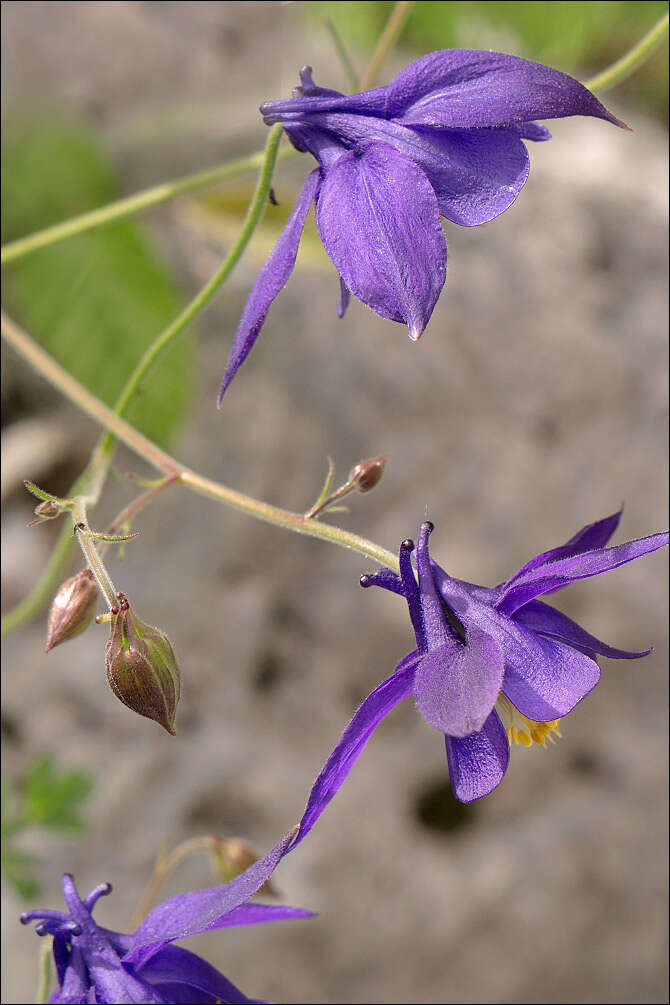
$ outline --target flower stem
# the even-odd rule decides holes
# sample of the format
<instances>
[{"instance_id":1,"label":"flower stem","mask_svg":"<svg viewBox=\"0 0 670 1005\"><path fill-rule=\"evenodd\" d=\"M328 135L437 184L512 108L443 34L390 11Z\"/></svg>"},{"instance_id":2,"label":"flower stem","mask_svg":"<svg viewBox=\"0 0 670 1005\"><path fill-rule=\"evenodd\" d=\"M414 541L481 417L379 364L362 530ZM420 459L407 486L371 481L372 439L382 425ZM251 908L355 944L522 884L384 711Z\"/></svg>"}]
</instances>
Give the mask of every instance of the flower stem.
<instances>
[{"instance_id":1,"label":"flower stem","mask_svg":"<svg viewBox=\"0 0 670 1005\"><path fill-rule=\"evenodd\" d=\"M0 264L4 265L23 256L64 239L130 216L179 196L220 182L255 169L264 163L266 152L261 151L218 167L189 175L182 179L166 182L51 226L35 233L6 244L0 252ZM293 147L286 147L278 156L283 159L297 153Z\"/></svg>"},{"instance_id":2,"label":"flower stem","mask_svg":"<svg viewBox=\"0 0 670 1005\"><path fill-rule=\"evenodd\" d=\"M623 56L608 68L585 83L588 89L595 92L601 92L617 85L633 73L647 58L668 32L669 22L669 16L667 11L644 37Z\"/></svg>"},{"instance_id":3,"label":"flower stem","mask_svg":"<svg viewBox=\"0 0 670 1005\"><path fill-rule=\"evenodd\" d=\"M81 499L76 499L74 505L73 513L74 531L89 568L93 574L100 590L104 597L110 609L117 604L117 591L98 552L94 541L86 532L88 528L86 505Z\"/></svg>"},{"instance_id":4,"label":"flower stem","mask_svg":"<svg viewBox=\"0 0 670 1005\"><path fill-rule=\"evenodd\" d=\"M356 551L384 565L398 569L397 556L371 541L338 527L307 518L304 514L291 512L247 496L191 470L165 452L98 399L58 364L18 326L3 314L1 322L2 333L19 354L84 412L107 429L119 440L155 467L193 491L228 505L253 517L301 534L322 539Z\"/></svg>"},{"instance_id":5,"label":"flower stem","mask_svg":"<svg viewBox=\"0 0 670 1005\"><path fill-rule=\"evenodd\" d=\"M376 81L384 61L398 38L414 5L413 0L400 0L395 6L379 39L369 65L360 83L360 90L364 91L373 87Z\"/></svg>"},{"instance_id":6,"label":"flower stem","mask_svg":"<svg viewBox=\"0 0 670 1005\"><path fill-rule=\"evenodd\" d=\"M167 326L146 350L125 385L115 405L115 411L121 416L142 380L154 362L173 340L179 336L196 316L205 308L228 277L241 257L266 207L274 168L282 135L282 126L278 124L272 127L267 141L256 188L249 205L242 229L233 247L218 270L171 324ZM108 433L101 446L102 453L106 454L113 448L114 436Z\"/></svg>"}]
</instances>

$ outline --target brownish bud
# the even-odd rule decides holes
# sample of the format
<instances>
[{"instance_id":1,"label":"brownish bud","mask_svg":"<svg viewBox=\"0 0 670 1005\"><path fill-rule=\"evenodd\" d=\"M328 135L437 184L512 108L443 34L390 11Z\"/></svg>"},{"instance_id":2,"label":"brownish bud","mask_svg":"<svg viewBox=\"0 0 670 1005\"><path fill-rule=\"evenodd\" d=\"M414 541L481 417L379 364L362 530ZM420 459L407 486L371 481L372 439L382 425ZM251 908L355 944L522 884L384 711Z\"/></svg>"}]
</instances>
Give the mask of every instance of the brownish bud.
<instances>
[{"instance_id":1,"label":"brownish bud","mask_svg":"<svg viewBox=\"0 0 670 1005\"><path fill-rule=\"evenodd\" d=\"M53 600L48 617L48 631L46 645L46 653L57 645L81 634L92 620L98 601L99 593L98 586L90 569L86 569L62 583Z\"/></svg>"},{"instance_id":2,"label":"brownish bud","mask_svg":"<svg viewBox=\"0 0 670 1005\"><path fill-rule=\"evenodd\" d=\"M388 459L388 455L382 455L378 457L362 461L355 465L349 473L347 481L354 484L356 489L361 492L367 492L376 486L381 478L385 466Z\"/></svg>"},{"instance_id":3,"label":"brownish bud","mask_svg":"<svg viewBox=\"0 0 670 1005\"><path fill-rule=\"evenodd\" d=\"M180 691L180 674L172 648L165 634L158 629L142 622L132 612L124 595L119 593L119 606L112 609L110 638L107 644L106 664L108 681L114 693L123 703L134 711L157 722L170 734L175 735L174 722Z\"/></svg>"}]
</instances>

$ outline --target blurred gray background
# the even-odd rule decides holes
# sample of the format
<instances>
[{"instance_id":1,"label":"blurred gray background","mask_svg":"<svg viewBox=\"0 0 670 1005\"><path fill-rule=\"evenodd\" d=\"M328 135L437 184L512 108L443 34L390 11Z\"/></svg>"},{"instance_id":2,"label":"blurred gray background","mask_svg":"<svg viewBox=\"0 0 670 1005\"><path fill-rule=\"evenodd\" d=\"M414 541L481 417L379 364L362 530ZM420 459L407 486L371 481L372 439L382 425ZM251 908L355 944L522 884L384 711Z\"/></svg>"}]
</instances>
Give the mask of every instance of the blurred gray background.
<instances>
[{"instance_id":1,"label":"blurred gray background","mask_svg":"<svg viewBox=\"0 0 670 1005\"><path fill-rule=\"evenodd\" d=\"M485 228L446 227L449 256L446 287L421 343L353 301L345 321L336 319L337 275L309 251L270 313L261 339L217 413L216 391L242 306L262 263L271 220L196 328L196 391L172 451L192 467L260 498L297 510L307 509L320 488L330 453L342 477L361 457L390 454L382 483L335 520L393 550L428 516L434 521L433 554L453 575L488 586L503 580L534 554L565 541L581 526L626 505L616 542L662 530L666 524L667 151L665 130L612 92L606 104L634 128L631 134L589 119L549 123L554 139L531 147L531 176L516 205ZM443 742L407 701L383 723L314 833L275 875L282 901L320 911L319 920L221 932L189 942L250 995L281 1002L658 1002L666 1000L667 796L666 557L661 553L555 596L555 605L613 646L656 649L640 663L602 660L603 682L562 724L563 740L549 750L514 748L506 780L492 796L463 810L449 794ZM144 619L167 631L180 660L184 684L175 739L121 707L106 687L102 627L44 656L44 619L36 618L4 643L5 776L11 783L38 752L53 751L61 767L85 767L97 779L84 838L35 833L25 847L40 857L41 906L59 908L61 872L74 872L81 893L108 879L116 891L95 909L101 924L126 931L159 848L204 833L244 836L264 852L300 817L311 783L356 706L413 646L409 619L398 597L358 588L358 576L374 566L358 555L264 525L182 490L169 491L138 519L140 536L110 568ZM124 193L261 148L267 134L256 108L262 100L287 95L306 61L322 85L347 89L317 9L300 3L8 3L3 4L5 112L27 105L82 116L98 134ZM32 507L21 478L64 491L95 441L97 430L8 351L4 353L3 605L14 605L34 584L55 540L52 526L26 530ZM211 276L229 245L232 217L203 200L179 200L141 218L151 245L173 271L184 301ZM3 890L3 1003L33 1000L38 940L15 921L25 903ZM285 212L311 164L308 157L278 165L273 186ZM160 896L213 884L204 856L181 865ZM112 478L93 520L102 528L129 498L128 486ZM384 81L418 54L399 48L385 66ZM250 190L252 177L220 187L223 204ZM149 473L140 460L120 449L117 470Z\"/></svg>"}]
</instances>

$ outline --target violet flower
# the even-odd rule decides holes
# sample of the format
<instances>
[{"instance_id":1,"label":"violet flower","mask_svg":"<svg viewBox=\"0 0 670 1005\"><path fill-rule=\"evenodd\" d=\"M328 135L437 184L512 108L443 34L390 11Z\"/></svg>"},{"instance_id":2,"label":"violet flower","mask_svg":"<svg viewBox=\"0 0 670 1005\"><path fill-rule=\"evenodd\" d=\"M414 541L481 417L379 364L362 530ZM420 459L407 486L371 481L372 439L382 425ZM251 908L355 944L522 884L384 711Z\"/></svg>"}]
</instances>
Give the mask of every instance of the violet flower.
<instances>
[{"instance_id":1,"label":"violet flower","mask_svg":"<svg viewBox=\"0 0 670 1005\"><path fill-rule=\"evenodd\" d=\"M377 585L406 597L418 647L400 663L392 675L367 697L354 715L314 785L298 837L302 839L341 786L378 724L401 700L414 696L421 715L444 735L452 790L459 801L467 803L489 794L501 781L507 768L511 743L543 744L558 732L559 719L571 711L597 684L601 675L595 656L634 660L652 651L626 652L599 641L565 615L537 598L564 588L573 582L609 571L668 544L668 534L658 534L612 547L604 547L619 523L619 513L585 527L565 544L536 556L504 583L491 589L454 579L431 560L427 546L433 524L423 523L415 552L418 584L412 566L413 541L404 541L400 550L400 577L387 568L361 578L361 586Z\"/></svg>"},{"instance_id":2,"label":"violet flower","mask_svg":"<svg viewBox=\"0 0 670 1005\"><path fill-rule=\"evenodd\" d=\"M313 84L310 67L304 67L292 99L264 103L260 109L267 125L281 122L295 148L314 155L319 165L308 177L282 235L261 272L244 309L223 378L218 403L255 342L274 299L286 284L295 262L300 237L311 204L315 202L317 227L324 246L340 276L342 289L337 313L342 317L352 293L384 318L408 325L410 338L417 340L426 327L446 278L446 247L439 216L466 227L487 223L505 211L515 200L528 177L529 159L524 140L543 141L551 134L534 120L579 115L595 116L624 127L580 82L556 70L515 56L486 51L445 50L429 54L403 70L390 85L348 96Z\"/></svg>"},{"instance_id":3,"label":"violet flower","mask_svg":"<svg viewBox=\"0 0 670 1005\"><path fill-rule=\"evenodd\" d=\"M215 929L313 916L311 912L296 908L246 903L269 877L296 837L293 830L264 857L227 885L176 896L156 906L132 935L125 935L101 927L92 920L92 910L99 898L111 892L110 884L102 884L81 900L71 875L63 875L63 891L68 911L35 910L22 914L23 924L35 921L38 935L53 935L53 951L59 986L49 1001L56 1003L108 1003L112 1005L128 1003L243 1003L260 1001L248 998L209 963L185 949L171 945L173 941Z\"/></svg>"}]
</instances>

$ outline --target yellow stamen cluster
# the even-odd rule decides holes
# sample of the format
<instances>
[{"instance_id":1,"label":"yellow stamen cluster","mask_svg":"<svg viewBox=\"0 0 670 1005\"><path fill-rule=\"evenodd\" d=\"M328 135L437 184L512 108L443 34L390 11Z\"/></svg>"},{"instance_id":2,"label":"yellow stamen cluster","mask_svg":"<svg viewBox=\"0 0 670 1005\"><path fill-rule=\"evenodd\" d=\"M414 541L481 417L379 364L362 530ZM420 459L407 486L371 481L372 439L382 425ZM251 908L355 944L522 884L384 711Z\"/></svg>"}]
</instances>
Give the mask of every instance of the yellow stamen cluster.
<instances>
[{"instance_id":1,"label":"yellow stamen cluster","mask_svg":"<svg viewBox=\"0 0 670 1005\"><path fill-rule=\"evenodd\" d=\"M535 743L546 748L546 741L555 742L554 734L561 739L562 735L559 728L560 719L544 722L537 722L525 716L516 709L508 699L501 693L496 703L496 709L506 731L509 744L515 743L529 748Z\"/></svg>"}]
</instances>

